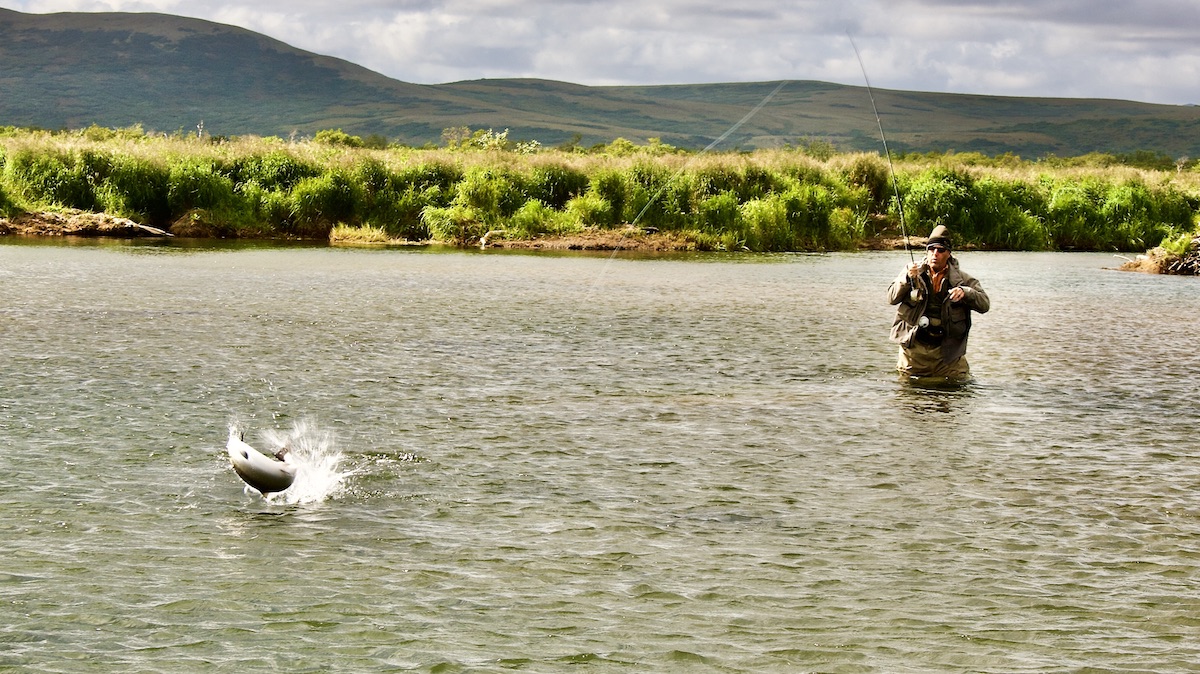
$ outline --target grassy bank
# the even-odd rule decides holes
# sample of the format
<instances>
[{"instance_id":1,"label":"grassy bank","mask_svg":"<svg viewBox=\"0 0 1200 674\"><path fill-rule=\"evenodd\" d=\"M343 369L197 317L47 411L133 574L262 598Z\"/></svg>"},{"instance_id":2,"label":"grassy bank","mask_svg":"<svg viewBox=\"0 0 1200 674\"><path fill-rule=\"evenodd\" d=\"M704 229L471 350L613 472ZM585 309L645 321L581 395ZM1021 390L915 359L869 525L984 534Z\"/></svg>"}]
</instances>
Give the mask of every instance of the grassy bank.
<instances>
[{"instance_id":1,"label":"grassy bank","mask_svg":"<svg viewBox=\"0 0 1200 674\"><path fill-rule=\"evenodd\" d=\"M11 129L0 131L0 215L66 208L105 213L186 236L330 238L363 242L431 240L459 244L593 235L625 230L658 232L695 249L770 251L847 250L899 235L899 214L886 160L875 154L841 154L796 148L739 153L688 154L656 142L641 146L622 140L586 151L509 144L502 134L480 133L451 140L445 149L370 148L334 131L300 143L274 138L219 139L145 134L139 129L93 129L54 134ZM1200 202L1200 174L1194 170L1147 170L1115 165L1100 158L1036 161L954 154L903 158L895 163L909 233L921 237L939 223L951 227L963 247L1020 250L1145 250L1193 231Z\"/></svg>"}]
</instances>

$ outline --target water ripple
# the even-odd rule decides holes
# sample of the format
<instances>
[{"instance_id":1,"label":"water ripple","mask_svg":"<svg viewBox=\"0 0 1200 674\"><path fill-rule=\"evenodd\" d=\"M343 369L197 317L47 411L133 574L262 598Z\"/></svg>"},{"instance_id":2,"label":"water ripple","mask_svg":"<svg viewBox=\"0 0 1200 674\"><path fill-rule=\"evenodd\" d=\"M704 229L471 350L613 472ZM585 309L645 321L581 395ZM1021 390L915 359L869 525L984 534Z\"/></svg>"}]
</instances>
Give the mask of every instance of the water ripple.
<instances>
[{"instance_id":1,"label":"water ripple","mask_svg":"<svg viewBox=\"0 0 1200 674\"><path fill-rule=\"evenodd\" d=\"M6 291L0 337L9 356L0 366L0 430L7 443L0 480L0 669L46 671L554 671L581 666L607 671L830 671L901 672L1188 671L1200 657L1200 535L1195 406L1200 358L1193 347L1200 301L1190 280L1115 274L1102 268L1108 256L967 254L964 261L992 293L995 310L977 320L970 345L975 381L955 387L913 386L893 375L884 289L900 263L887 254L643 260L311 249L204 251L146 256L97 247L0 246ZM301 503L247 497L222 452L229 418L284 437L307 422L343 454L344 485L330 496Z\"/></svg>"}]
</instances>

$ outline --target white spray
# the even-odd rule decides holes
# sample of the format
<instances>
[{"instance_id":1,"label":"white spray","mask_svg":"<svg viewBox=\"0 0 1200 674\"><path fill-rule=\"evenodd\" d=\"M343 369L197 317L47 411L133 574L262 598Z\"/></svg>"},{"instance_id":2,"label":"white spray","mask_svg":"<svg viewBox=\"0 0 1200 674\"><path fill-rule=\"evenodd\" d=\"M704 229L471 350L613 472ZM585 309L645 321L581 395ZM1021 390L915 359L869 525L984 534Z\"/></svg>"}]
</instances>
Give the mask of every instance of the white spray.
<instances>
[{"instance_id":1,"label":"white spray","mask_svg":"<svg viewBox=\"0 0 1200 674\"><path fill-rule=\"evenodd\" d=\"M276 504L303 504L319 502L338 496L343 490L345 480L355 471L342 471L339 466L343 457L331 432L320 430L312 420L304 419L294 423L290 430L268 429L261 433L261 445L267 452L274 453L286 449L287 461L295 467L295 478L291 485L282 491L269 494L263 497L266 502ZM238 424L230 423L230 435L242 434ZM258 493L248 486L247 492Z\"/></svg>"}]
</instances>

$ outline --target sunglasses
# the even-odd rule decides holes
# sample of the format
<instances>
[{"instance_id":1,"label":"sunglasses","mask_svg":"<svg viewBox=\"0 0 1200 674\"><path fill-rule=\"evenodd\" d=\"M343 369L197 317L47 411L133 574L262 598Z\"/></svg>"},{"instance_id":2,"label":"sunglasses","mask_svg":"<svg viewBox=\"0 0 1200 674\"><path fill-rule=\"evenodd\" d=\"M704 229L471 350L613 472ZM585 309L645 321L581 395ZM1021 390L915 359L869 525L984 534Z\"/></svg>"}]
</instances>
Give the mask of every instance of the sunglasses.
<instances>
[{"instance_id":1,"label":"sunglasses","mask_svg":"<svg viewBox=\"0 0 1200 674\"><path fill-rule=\"evenodd\" d=\"M948 249L944 247L936 246L931 246L926 249L936 253L944 253L948 251Z\"/></svg>"}]
</instances>

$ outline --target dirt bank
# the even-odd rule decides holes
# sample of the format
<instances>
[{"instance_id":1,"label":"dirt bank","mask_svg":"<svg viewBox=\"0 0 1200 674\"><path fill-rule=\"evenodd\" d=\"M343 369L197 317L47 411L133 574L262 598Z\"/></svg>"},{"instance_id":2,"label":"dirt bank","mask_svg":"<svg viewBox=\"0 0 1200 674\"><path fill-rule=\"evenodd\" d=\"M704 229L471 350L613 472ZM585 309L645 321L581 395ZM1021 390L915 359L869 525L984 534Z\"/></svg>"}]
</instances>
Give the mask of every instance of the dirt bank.
<instances>
[{"instance_id":1,"label":"dirt bank","mask_svg":"<svg viewBox=\"0 0 1200 674\"><path fill-rule=\"evenodd\" d=\"M684 233L656 231L633 227L591 230L570 235L539 237L534 239L508 240L499 232L488 233L481 247L532 250L562 250L683 252L713 250L711 247ZM71 211L27 213L8 219L0 217L0 234L51 236L88 236L139 237L174 236L171 232L137 223L131 220L100 213ZM904 248L904 238L886 234L867 240L858 246L863 250L898 250ZM923 240L914 238L909 243L915 248L921 248ZM190 228L183 236L193 234Z\"/></svg>"},{"instance_id":2,"label":"dirt bank","mask_svg":"<svg viewBox=\"0 0 1200 674\"><path fill-rule=\"evenodd\" d=\"M1191 251L1183 255L1175 255L1166 253L1162 248L1156 248L1123 263L1119 269L1125 271L1159 274L1186 275L1200 275L1200 235L1193 240Z\"/></svg>"},{"instance_id":3,"label":"dirt bank","mask_svg":"<svg viewBox=\"0 0 1200 674\"><path fill-rule=\"evenodd\" d=\"M52 236L106 236L125 237L172 236L169 232L156 228L140 224L128 219L116 217L105 214L80 211L26 213L10 219L0 217L0 234Z\"/></svg>"},{"instance_id":4,"label":"dirt bank","mask_svg":"<svg viewBox=\"0 0 1200 674\"><path fill-rule=\"evenodd\" d=\"M542 237L526 240L485 239L482 247L535 250L571 250L671 252L707 251L715 249L697 241L686 233L647 231L637 228L628 227L620 229L593 230L568 235ZM864 242L858 247L863 250L883 250L904 249L904 239L896 237L877 237ZM920 246L921 242L913 241L909 245Z\"/></svg>"}]
</instances>

